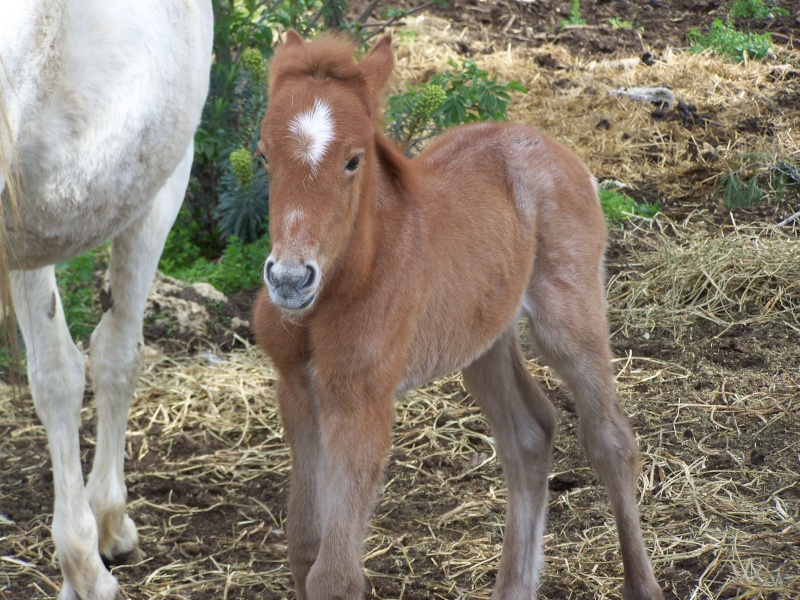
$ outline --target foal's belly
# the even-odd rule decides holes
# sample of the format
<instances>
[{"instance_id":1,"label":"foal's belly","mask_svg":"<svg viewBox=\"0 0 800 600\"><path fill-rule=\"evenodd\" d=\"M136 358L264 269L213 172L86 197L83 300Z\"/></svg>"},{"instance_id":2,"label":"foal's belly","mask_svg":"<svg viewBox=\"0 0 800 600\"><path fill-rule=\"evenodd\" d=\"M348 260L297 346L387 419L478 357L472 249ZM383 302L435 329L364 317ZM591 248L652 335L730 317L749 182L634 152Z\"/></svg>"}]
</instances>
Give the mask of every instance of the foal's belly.
<instances>
[{"instance_id":1,"label":"foal's belly","mask_svg":"<svg viewBox=\"0 0 800 600\"><path fill-rule=\"evenodd\" d=\"M476 279L464 286L447 286L442 289L435 289L420 320L408 350L406 366L398 391L398 395L437 378L465 368L485 354L508 328L515 325L520 313L523 295L528 284L529 268L517 270L519 275L499 282L490 276Z\"/></svg>"}]
</instances>

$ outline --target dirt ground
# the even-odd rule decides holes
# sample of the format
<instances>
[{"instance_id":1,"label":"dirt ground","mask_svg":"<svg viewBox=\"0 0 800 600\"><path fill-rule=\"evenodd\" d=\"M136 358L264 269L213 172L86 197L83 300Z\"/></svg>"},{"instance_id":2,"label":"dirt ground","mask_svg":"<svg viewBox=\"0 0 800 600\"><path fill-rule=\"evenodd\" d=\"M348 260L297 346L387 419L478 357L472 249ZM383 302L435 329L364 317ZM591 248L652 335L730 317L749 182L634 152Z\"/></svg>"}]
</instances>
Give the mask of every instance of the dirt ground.
<instances>
[{"instance_id":1,"label":"dirt ground","mask_svg":"<svg viewBox=\"0 0 800 600\"><path fill-rule=\"evenodd\" d=\"M772 244L754 237L800 208L796 191L773 203L729 213L714 194L718 179L741 146L780 148L798 161L797 126L800 109L799 4L779 1L792 16L737 24L774 33L780 67L772 75L731 91L720 78L717 94L693 99L710 120L698 126L675 118L654 124L650 111L631 106L622 116L597 88L605 82L592 65L649 54L665 65L652 78L671 77L670 56L686 46L685 33L726 15L726 2L674 0L580 2L588 27L557 28L570 4L554 0L481 2L474 0L430 9L407 20L407 28L430 28L407 48L398 33L398 85L425 76L416 54L448 52L482 61L510 51L524 58L518 75L532 91L510 108L514 118L527 120L577 149L600 179L624 179L632 196L659 202L665 211L660 219L611 227L608 257L612 340L620 396L637 434L642 455L640 502L645 540L667 599L790 599L800 595L800 289L778 276L797 263L797 226L786 226ZM246 322L254 290L219 303L189 287L153 299L146 327L147 361L131 412L126 467L130 514L138 525L144 561L113 568L129 599L293 598L284 531L289 459L273 400L274 372L252 343ZM394 444L364 552L370 599L489 599L501 549L506 493L489 430L455 375L399 399ZM529 364L558 408L560 422L550 484L545 563L541 599L619 598L622 567L606 495L576 439L577 417L569 396L531 354ZM26 390L16 397L4 388L0 402L0 599L55 597L61 580L51 540L52 476L45 435ZM736 269L753 257L779 260L773 274L750 285L749 295L774 285L775 293L761 304L742 301L738 314L677 312L665 320L660 292L646 292L648 302L631 304L646 279L685 261L697 263L733 235L746 247L730 262ZM90 464L95 445L94 406L88 391L81 436L85 465ZM170 317L173 300L193 303L195 316L184 322ZM557 114L538 106L573 106L582 101L576 90L586 94L586 111ZM721 287L714 265L698 265L712 286ZM626 154L602 145L615 130ZM656 127L669 140L640 143ZM614 29L611 17L633 22L633 29ZM747 68L719 64L720 73ZM564 121L586 125L567 130Z\"/></svg>"}]
</instances>

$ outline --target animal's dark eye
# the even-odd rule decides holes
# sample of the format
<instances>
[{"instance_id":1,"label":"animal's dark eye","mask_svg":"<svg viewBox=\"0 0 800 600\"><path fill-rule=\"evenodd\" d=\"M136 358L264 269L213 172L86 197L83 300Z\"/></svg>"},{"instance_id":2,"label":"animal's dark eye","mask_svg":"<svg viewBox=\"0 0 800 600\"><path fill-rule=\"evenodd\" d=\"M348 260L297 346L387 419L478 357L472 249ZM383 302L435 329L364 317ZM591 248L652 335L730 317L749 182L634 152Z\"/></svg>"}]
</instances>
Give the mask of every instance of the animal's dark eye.
<instances>
[{"instance_id":1,"label":"animal's dark eye","mask_svg":"<svg viewBox=\"0 0 800 600\"><path fill-rule=\"evenodd\" d=\"M359 168L361 160L363 156L363 153L359 153L352 157L345 167L347 172L352 173L356 171Z\"/></svg>"}]
</instances>

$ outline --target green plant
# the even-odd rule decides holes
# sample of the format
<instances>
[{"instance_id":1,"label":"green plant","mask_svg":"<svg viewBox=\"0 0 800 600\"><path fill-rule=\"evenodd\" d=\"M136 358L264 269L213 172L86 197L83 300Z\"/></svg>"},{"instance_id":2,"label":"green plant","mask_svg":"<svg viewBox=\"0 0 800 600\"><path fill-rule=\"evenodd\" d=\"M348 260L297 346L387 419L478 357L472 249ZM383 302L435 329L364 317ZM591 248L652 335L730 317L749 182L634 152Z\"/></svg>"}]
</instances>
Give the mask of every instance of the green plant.
<instances>
[{"instance_id":1,"label":"green plant","mask_svg":"<svg viewBox=\"0 0 800 600\"><path fill-rule=\"evenodd\" d=\"M633 22L625 20L620 19L615 17L609 18L609 24L615 29L633 29L634 27Z\"/></svg>"},{"instance_id":2,"label":"green plant","mask_svg":"<svg viewBox=\"0 0 800 600\"><path fill-rule=\"evenodd\" d=\"M722 196L725 206L729 209L733 209L751 206L761 201L764 197L764 193L758 184L758 178L753 176L745 183L737 173L725 173L720 178L720 184L722 192Z\"/></svg>"},{"instance_id":3,"label":"green plant","mask_svg":"<svg viewBox=\"0 0 800 600\"><path fill-rule=\"evenodd\" d=\"M763 0L733 0L729 9L730 17L734 19L743 18L766 19L778 15L788 16L790 14L788 10L778 7L764 5Z\"/></svg>"},{"instance_id":4,"label":"green plant","mask_svg":"<svg viewBox=\"0 0 800 600\"><path fill-rule=\"evenodd\" d=\"M63 309L70 333L74 339L85 339L89 337L96 326L99 322L102 312L98 298L99 281L96 280L95 273L104 271L107 267L109 254L109 245L106 244L68 261L56 264L56 276Z\"/></svg>"},{"instance_id":5,"label":"green plant","mask_svg":"<svg viewBox=\"0 0 800 600\"><path fill-rule=\"evenodd\" d=\"M776 200L782 200L788 192L800 192L800 170L796 161L787 157L772 156L762 152L745 153L740 157L738 168L720 176L716 195L721 198L726 208L731 209L751 206L760 202Z\"/></svg>"},{"instance_id":6,"label":"green plant","mask_svg":"<svg viewBox=\"0 0 800 600\"><path fill-rule=\"evenodd\" d=\"M517 80L500 84L472 60L465 60L459 65L451 59L449 69L432 77L428 83L408 86L406 94L390 96L387 100L388 108L385 114L388 134L403 145L408 154L417 153L426 139L453 125L464 123L489 120L505 121L511 91L527 92L526 88Z\"/></svg>"},{"instance_id":7,"label":"green plant","mask_svg":"<svg viewBox=\"0 0 800 600\"><path fill-rule=\"evenodd\" d=\"M733 26L725 23L719 19L715 19L712 24L707 35L702 34L695 28L687 33L687 39L690 43L692 52L698 53L709 49L716 53L725 54L738 61L749 59L762 59L772 55L773 51L772 39L769 33L757 34L737 31Z\"/></svg>"},{"instance_id":8,"label":"green plant","mask_svg":"<svg viewBox=\"0 0 800 600\"><path fill-rule=\"evenodd\" d=\"M189 262L180 265L177 261L169 262L163 273L189 283L202 281L209 283L226 294L245 289L260 286L264 263L271 249L267 235L253 242L245 243L233 235L230 239L219 259L213 260L200 256Z\"/></svg>"},{"instance_id":9,"label":"green plant","mask_svg":"<svg viewBox=\"0 0 800 600\"><path fill-rule=\"evenodd\" d=\"M653 217L662 209L657 203L653 204L646 201L641 202L637 202L630 196L621 192L615 187L605 185L600 187L599 194L601 207L609 223L620 222L635 216L649 218Z\"/></svg>"},{"instance_id":10,"label":"green plant","mask_svg":"<svg viewBox=\"0 0 800 600\"><path fill-rule=\"evenodd\" d=\"M570 8L567 19L560 21L559 26L562 27L570 25L585 25L587 21L583 18L580 6L580 0L570 0Z\"/></svg>"}]
</instances>

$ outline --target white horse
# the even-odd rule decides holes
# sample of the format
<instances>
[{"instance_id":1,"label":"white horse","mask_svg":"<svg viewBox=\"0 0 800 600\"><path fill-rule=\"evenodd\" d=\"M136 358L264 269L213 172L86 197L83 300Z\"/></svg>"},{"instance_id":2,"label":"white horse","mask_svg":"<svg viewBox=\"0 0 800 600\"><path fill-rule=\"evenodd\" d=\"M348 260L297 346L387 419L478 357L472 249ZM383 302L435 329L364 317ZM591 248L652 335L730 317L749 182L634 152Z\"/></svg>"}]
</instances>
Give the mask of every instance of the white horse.
<instances>
[{"instance_id":1,"label":"white horse","mask_svg":"<svg viewBox=\"0 0 800 600\"><path fill-rule=\"evenodd\" d=\"M0 245L0 291L11 296L27 350L28 376L37 414L46 428L52 461L55 501L52 531L64 578L60 599L103 600L120 597L119 585L100 558L118 559L138 550L137 528L126 514L123 459L128 408L141 366L143 309L163 246L184 197L193 156L193 138L207 93L213 34L211 0L1 0L0 5ZM69 335L54 277L54 263L76 256L108 239L113 240L110 267L111 308L106 311L91 340L91 368L98 415L96 451L92 470L84 486L79 451L79 422L85 384L85 361Z\"/></svg>"}]
</instances>

